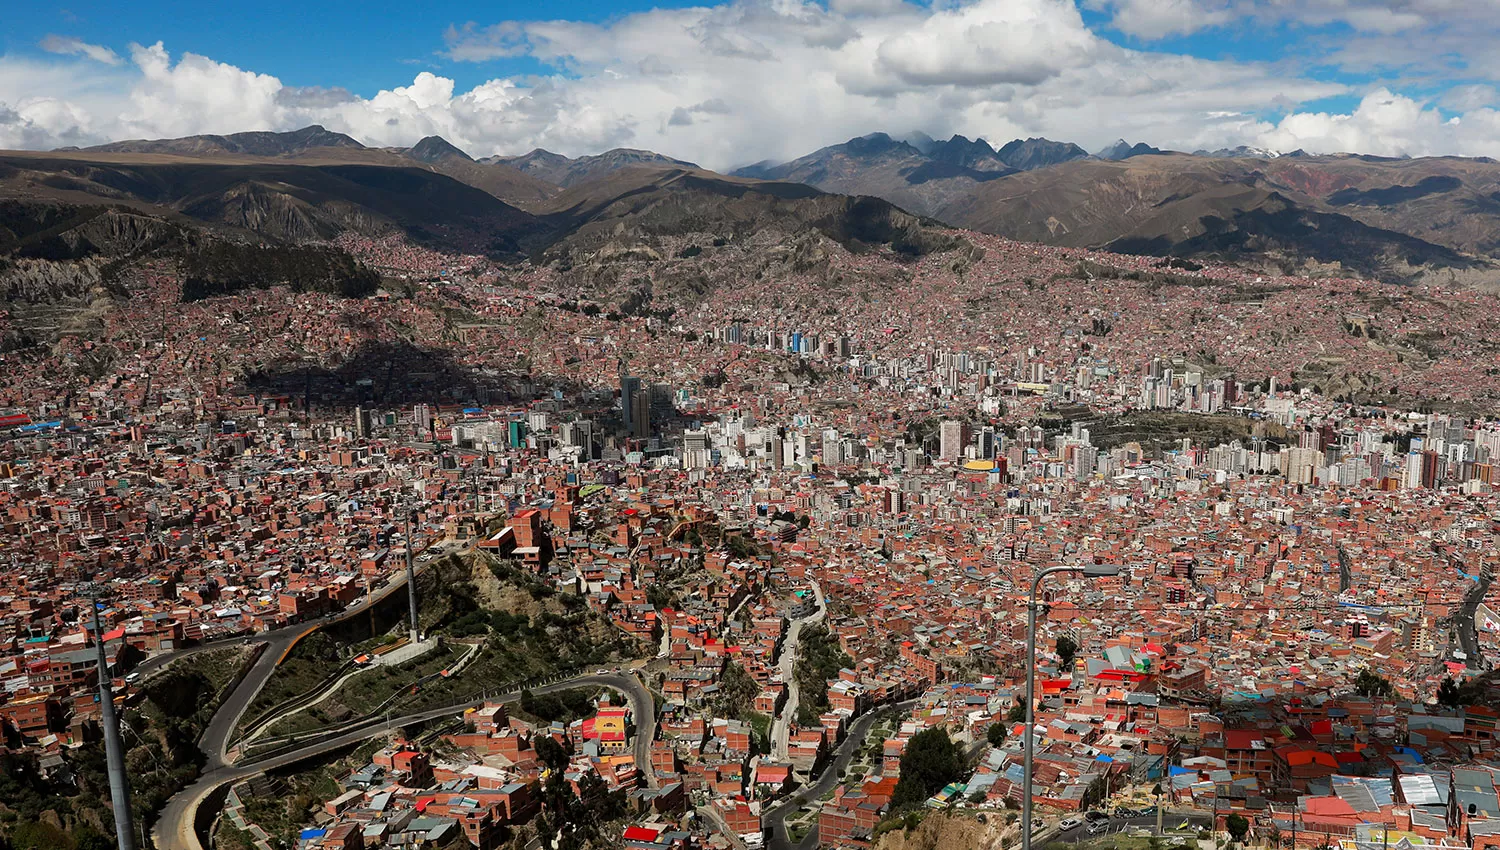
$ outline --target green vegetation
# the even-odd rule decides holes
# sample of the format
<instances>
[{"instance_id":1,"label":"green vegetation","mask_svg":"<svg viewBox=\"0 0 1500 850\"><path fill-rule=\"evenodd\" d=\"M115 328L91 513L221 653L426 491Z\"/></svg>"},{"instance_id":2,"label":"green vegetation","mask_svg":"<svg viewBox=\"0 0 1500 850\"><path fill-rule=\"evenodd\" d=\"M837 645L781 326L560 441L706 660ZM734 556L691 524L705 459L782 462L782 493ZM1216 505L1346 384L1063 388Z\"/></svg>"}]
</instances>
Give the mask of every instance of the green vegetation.
<instances>
[{"instance_id":1,"label":"green vegetation","mask_svg":"<svg viewBox=\"0 0 1500 850\"><path fill-rule=\"evenodd\" d=\"M341 791L336 779L340 775L369 763L371 757L387 743L383 737L366 742L347 754L314 767L304 765L295 771L273 777L278 786L278 793L251 795L242 800L246 820L260 827L271 837L271 846L296 847L299 830L311 820L312 814L324 802L337 796Z\"/></svg>"},{"instance_id":2,"label":"green vegetation","mask_svg":"<svg viewBox=\"0 0 1500 850\"><path fill-rule=\"evenodd\" d=\"M1232 840L1236 842L1243 842L1249 830L1249 823L1246 818L1236 813L1232 813L1226 819L1225 824L1226 830L1229 834Z\"/></svg>"},{"instance_id":3,"label":"green vegetation","mask_svg":"<svg viewBox=\"0 0 1500 850\"><path fill-rule=\"evenodd\" d=\"M519 718L542 722L556 722L569 723L594 713L596 700L606 689L575 688L558 692L538 695L529 690L523 690L518 705L519 711L513 713ZM608 690L611 705L624 705L624 698L617 693Z\"/></svg>"},{"instance_id":4,"label":"green vegetation","mask_svg":"<svg viewBox=\"0 0 1500 850\"><path fill-rule=\"evenodd\" d=\"M1136 441L1146 453L1158 452L1185 438L1191 439L1194 444L1213 445L1249 439L1260 429L1268 440L1275 442L1286 438L1286 429L1273 423L1258 422L1242 417L1226 415L1209 415L1168 411L1136 411L1122 415L1082 419L1090 431L1091 441L1102 450L1117 448Z\"/></svg>"},{"instance_id":5,"label":"green vegetation","mask_svg":"<svg viewBox=\"0 0 1500 850\"><path fill-rule=\"evenodd\" d=\"M248 244L214 240L185 253L182 260L184 278L182 299L189 301L229 294L248 288L265 289L275 285L288 285L295 291L315 291L332 293L348 297L358 297L374 293L381 283L378 274L357 261L345 251L325 246Z\"/></svg>"},{"instance_id":6,"label":"green vegetation","mask_svg":"<svg viewBox=\"0 0 1500 850\"><path fill-rule=\"evenodd\" d=\"M964 766L957 748L942 727L935 727L919 733L908 741L902 756L900 777L892 797L891 805L894 810L920 806L931 796L962 777Z\"/></svg>"},{"instance_id":7,"label":"green vegetation","mask_svg":"<svg viewBox=\"0 0 1500 850\"><path fill-rule=\"evenodd\" d=\"M760 693L760 686L739 663L731 661L726 666L719 684L719 691L714 700L714 711L717 716L736 719L743 719L752 712L754 698Z\"/></svg>"},{"instance_id":8,"label":"green vegetation","mask_svg":"<svg viewBox=\"0 0 1500 850\"><path fill-rule=\"evenodd\" d=\"M1061 663L1061 669L1066 670L1071 669L1076 653L1078 647L1076 641L1071 637L1067 635L1060 635L1056 641L1056 650L1059 656Z\"/></svg>"},{"instance_id":9,"label":"green vegetation","mask_svg":"<svg viewBox=\"0 0 1500 850\"><path fill-rule=\"evenodd\" d=\"M592 773L586 774L579 783L579 793L575 794L561 771L554 771L548 779L542 791L543 812L535 821L536 832L544 847L555 847L559 850L580 850L585 847L608 846L612 836L619 834L611 825L625 817L628 809L625 791L610 791L602 779Z\"/></svg>"},{"instance_id":10,"label":"green vegetation","mask_svg":"<svg viewBox=\"0 0 1500 850\"><path fill-rule=\"evenodd\" d=\"M1388 680L1366 667L1360 671L1355 681L1354 689L1358 694L1368 697L1391 698L1394 694L1394 688Z\"/></svg>"},{"instance_id":11,"label":"green vegetation","mask_svg":"<svg viewBox=\"0 0 1500 850\"><path fill-rule=\"evenodd\" d=\"M451 557L433 563L419 579L419 623L427 633L484 640L478 655L453 677L432 679L388 707L394 716L463 702L499 691L508 685L635 656L639 648L603 617L590 611L581 596L559 593L517 565L473 555L472 561ZM396 639L396 633L346 645L321 630L298 643L242 718L242 729L278 705L315 687L346 659L365 649ZM334 698L349 711L372 709L399 687L409 687L419 676L397 669L350 680L346 685L374 689L358 698ZM321 713L330 720L343 719L331 700L294 718ZM428 656L408 672L442 670L453 655L441 661Z\"/></svg>"},{"instance_id":12,"label":"green vegetation","mask_svg":"<svg viewBox=\"0 0 1500 850\"><path fill-rule=\"evenodd\" d=\"M1021 723L1026 721L1026 705L1022 702L1017 702L1011 706L1007 713L1007 721L1013 723Z\"/></svg>"},{"instance_id":13,"label":"green vegetation","mask_svg":"<svg viewBox=\"0 0 1500 850\"><path fill-rule=\"evenodd\" d=\"M997 748L1003 745L1007 737L1007 733L1005 724L1001 722L993 722L986 728L986 740L989 745Z\"/></svg>"},{"instance_id":14,"label":"green vegetation","mask_svg":"<svg viewBox=\"0 0 1500 850\"><path fill-rule=\"evenodd\" d=\"M802 629L800 635L799 656L793 671L799 690L797 721L802 726L816 725L821 714L829 708L827 696L828 681L837 677L838 671L852 664L852 660L844 653L836 640L825 625L819 623Z\"/></svg>"},{"instance_id":15,"label":"green vegetation","mask_svg":"<svg viewBox=\"0 0 1500 850\"><path fill-rule=\"evenodd\" d=\"M246 651L238 648L200 653L177 661L143 682L141 702L120 714L126 766L131 779L134 818L148 829L168 798L196 778L203 762L195 742L217 709L221 693L237 673ZM93 850L112 846L113 823L103 744L99 740L74 750L67 759L76 777L76 786L52 782L43 776L34 754L8 753L0 757L0 847L7 839L12 847Z\"/></svg>"},{"instance_id":16,"label":"green vegetation","mask_svg":"<svg viewBox=\"0 0 1500 850\"><path fill-rule=\"evenodd\" d=\"M273 737L310 731L335 725L365 715L397 694L409 690L419 681L437 674L458 662L469 649L464 645L443 645L405 664L375 667L358 672L342 684L326 698L304 710L285 716L271 725L266 734Z\"/></svg>"}]
</instances>

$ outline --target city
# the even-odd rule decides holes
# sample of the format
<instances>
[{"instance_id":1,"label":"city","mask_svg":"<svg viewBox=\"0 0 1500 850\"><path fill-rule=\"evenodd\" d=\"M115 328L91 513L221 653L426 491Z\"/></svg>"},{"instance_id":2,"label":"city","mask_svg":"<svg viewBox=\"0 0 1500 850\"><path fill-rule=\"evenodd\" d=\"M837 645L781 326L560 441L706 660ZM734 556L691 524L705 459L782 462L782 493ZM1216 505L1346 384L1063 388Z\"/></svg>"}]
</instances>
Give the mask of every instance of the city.
<instances>
[{"instance_id":1,"label":"city","mask_svg":"<svg viewBox=\"0 0 1500 850\"><path fill-rule=\"evenodd\" d=\"M6 9L0 74L0 850L1500 850L1500 72L1494 3L1402 0L761 0L456 3L96 4Z\"/></svg>"},{"instance_id":2,"label":"city","mask_svg":"<svg viewBox=\"0 0 1500 850\"><path fill-rule=\"evenodd\" d=\"M156 847L404 847L460 835L482 849L560 830L638 846L869 846L911 807L987 811L1013 841L1024 777L1027 590L1040 567L1072 568L1042 587L1036 649L1034 802L1041 837L1082 811L1152 812L1104 820L1106 829L1193 835L1243 817L1255 832L1318 847L1389 829L1414 846L1477 846L1492 807L1454 814L1450 794L1500 799L1486 755L1497 711L1485 706L1500 620L1488 603L1500 514L1494 491L1500 424L1464 414L1492 406L1497 385L1464 346L1492 344L1496 296L1444 292L1442 304L1370 281L1282 279L1273 288L1228 267L1176 273L1164 286L1119 274L1150 262L974 237L985 255L959 277L939 258L910 270L909 298L799 305L794 284L748 282L683 319L611 315L561 302L543 277L382 241L347 244L383 272L438 282L411 298L255 292L180 305L170 272L146 269L130 302L108 315L109 376L87 386L21 360L6 376L7 635L5 722L13 749L54 786L80 781L79 749L97 745L100 724L92 646L105 646L112 695L127 716L161 709L153 684L192 669L213 711L194 716L202 772L133 784ZM962 756L937 787L907 787L907 746L938 729ZM233 358L278 364L284 351L335 352L374 379L298 370L257 378ZM391 328L452 342L427 373L368 348ZM1468 321L1474 333L1435 343L1420 371L1352 327L1411 337ZM172 748L143 740L128 747L127 762L148 773ZM562 640L538 623L546 601L587 638ZM1290 319L1308 324L1300 338L1237 354ZM89 623L88 579L103 581L101 642ZM1118 273L1076 311L1088 268ZM1297 385L1321 364L1340 395ZM506 664L517 641L557 657ZM833 261L877 275L886 260L847 255ZM556 808L568 796L602 815L577 821ZM1211 310L1231 335L1192 331ZM267 810L265 798L295 797L305 810ZM1220 299L1259 285L1258 303ZM742 318L745 301L784 305ZM512 600L492 618L484 599ZM408 612L408 566L419 597Z\"/></svg>"}]
</instances>

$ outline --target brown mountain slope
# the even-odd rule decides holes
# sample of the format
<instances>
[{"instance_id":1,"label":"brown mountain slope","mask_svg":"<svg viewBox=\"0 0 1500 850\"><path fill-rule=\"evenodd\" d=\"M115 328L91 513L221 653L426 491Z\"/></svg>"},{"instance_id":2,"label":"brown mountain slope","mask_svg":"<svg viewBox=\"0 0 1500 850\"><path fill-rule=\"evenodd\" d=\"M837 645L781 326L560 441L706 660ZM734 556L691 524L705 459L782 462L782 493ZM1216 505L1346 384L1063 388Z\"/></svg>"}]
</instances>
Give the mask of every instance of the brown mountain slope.
<instances>
[{"instance_id":1,"label":"brown mountain slope","mask_svg":"<svg viewBox=\"0 0 1500 850\"><path fill-rule=\"evenodd\" d=\"M223 135L200 135L174 139L134 140L111 143L78 151L70 149L54 152L97 161L103 155L132 157L137 155L182 157L216 162L293 161L314 165L376 165L390 167L422 167L479 189L508 204L524 208L541 203L558 191L554 186L504 164L480 164L439 136L426 137L411 148L367 148L351 137L314 125L291 132L252 132Z\"/></svg>"},{"instance_id":2,"label":"brown mountain slope","mask_svg":"<svg viewBox=\"0 0 1500 850\"><path fill-rule=\"evenodd\" d=\"M769 234L794 235L811 229L854 250L879 244L913 255L955 248L962 239L931 220L921 219L881 199L828 194L803 184L770 182L733 178L698 169L622 169L605 177L577 185L553 199L544 218L561 236L545 253L615 250L636 247L655 250L658 242L694 234L723 239L738 239Z\"/></svg>"},{"instance_id":3,"label":"brown mountain slope","mask_svg":"<svg viewBox=\"0 0 1500 850\"><path fill-rule=\"evenodd\" d=\"M567 188L604 177L622 169L633 168L698 168L695 164L671 158L650 151L620 148L595 155L571 158L540 149L534 150L527 154L513 157L488 157L479 161L484 164L495 164L513 168L552 185Z\"/></svg>"},{"instance_id":4,"label":"brown mountain slope","mask_svg":"<svg viewBox=\"0 0 1500 850\"><path fill-rule=\"evenodd\" d=\"M918 214L929 215L972 192L980 184L997 179L1013 171L986 142L955 136L947 142L933 142L920 149L909 142L897 140L884 133L875 133L824 148L790 162L772 166L756 165L735 172L736 176L809 184L830 193L877 196Z\"/></svg>"},{"instance_id":5,"label":"brown mountain slope","mask_svg":"<svg viewBox=\"0 0 1500 850\"><path fill-rule=\"evenodd\" d=\"M327 130L318 124L290 132L247 132L224 135L200 135L174 139L146 140L132 140L110 143L85 149L88 153L145 153L208 156L231 154L264 157L283 156L312 149L329 148L358 150L364 146L349 136Z\"/></svg>"},{"instance_id":6,"label":"brown mountain slope","mask_svg":"<svg viewBox=\"0 0 1500 850\"><path fill-rule=\"evenodd\" d=\"M1123 161L1080 160L987 182L935 211L936 216L952 224L1018 239L1079 247L1105 247L1130 252L1215 258L1294 271L1342 268L1351 273L1400 281L1430 275L1466 282L1486 282L1500 277L1494 259L1500 238L1500 166L1483 160L1386 160L1366 157L1222 158L1165 154L1137 156Z\"/></svg>"},{"instance_id":7,"label":"brown mountain slope","mask_svg":"<svg viewBox=\"0 0 1500 850\"><path fill-rule=\"evenodd\" d=\"M532 216L452 177L409 163L407 167L260 159L218 161L160 154L0 153L0 198L128 207L158 216L231 232L250 233L262 239L290 243L326 240L346 231L372 235L401 231L427 242L461 234L466 239L488 239L492 250L514 251L541 227Z\"/></svg>"}]
</instances>

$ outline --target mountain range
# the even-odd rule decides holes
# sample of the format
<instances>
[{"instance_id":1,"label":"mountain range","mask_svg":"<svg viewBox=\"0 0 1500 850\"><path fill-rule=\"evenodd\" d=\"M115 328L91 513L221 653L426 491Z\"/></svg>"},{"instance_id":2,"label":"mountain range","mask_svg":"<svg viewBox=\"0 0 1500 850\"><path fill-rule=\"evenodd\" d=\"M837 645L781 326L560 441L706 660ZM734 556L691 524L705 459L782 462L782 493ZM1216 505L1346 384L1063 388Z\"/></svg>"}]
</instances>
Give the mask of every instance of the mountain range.
<instances>
[{"instance_id":1,"label":"mountain range","mask_svg":"<svg viewBox=\"0 0 1500 850\"><path fill-rule=\"evenodd\" d=\"M784 236L801 230L856 246L880 242L920 252L945 241L932 236L944 225L1048 244L1234 262L1273 272L1336 273L1398 281L1430 279L1476 285L1500 281L1500 166L1490 159L1283 155L1245 147L1182 153L1122 140L1091 155L1077 144L1038 138L1012 140L996 148L984 139L872 133L784 162L761 162L722 175L651 151L619 149L573 158L543 150L477 159L439 136L428 137L408 148L370 148L348 136L315 126L288 133L259 132L119 142L87 149L0 154L0 199L11 199L0 225L0 255L75 258L117 250L137 251L166 225L214 238L266 240L287 245L324 242L349 231L373 236L397 231L430 245L553 262L591 262L592 252L628 252L632 240L656 251L663 240L719 231L744 237L769 228ZM108 246L117 233L135 235Z\"/></svg>"},{"instance_id":2,"label":"mountain range","mask_svg":"<svg viewBox=\"0 0 1500 850\"><path fill-rule=\"evenodd\" d=\"M339 238L399 235L432 249L488 255L498 261L550 265L585 298L646 310L653 281L684 303L754 267L764 275L822 275L832 245L859 252L883 245L907 257L965 247L963 235L879 198L832 194L801 183L754 180L722 175L648 152L625 150L572 159L541 151L511 161L477 160L442 138L429 137L408 148L372 148L317 127L293 133L207 136L46 152L0 152L0 288L8 314L0 310L0 351L47 342L126 290L118 278L144 263L175 263L183 277L184 300L279 284L349 295L367 295L380 285L380 272L399 277L400 269L370 269L351 259Z\"/></svg>"}]
</instances>

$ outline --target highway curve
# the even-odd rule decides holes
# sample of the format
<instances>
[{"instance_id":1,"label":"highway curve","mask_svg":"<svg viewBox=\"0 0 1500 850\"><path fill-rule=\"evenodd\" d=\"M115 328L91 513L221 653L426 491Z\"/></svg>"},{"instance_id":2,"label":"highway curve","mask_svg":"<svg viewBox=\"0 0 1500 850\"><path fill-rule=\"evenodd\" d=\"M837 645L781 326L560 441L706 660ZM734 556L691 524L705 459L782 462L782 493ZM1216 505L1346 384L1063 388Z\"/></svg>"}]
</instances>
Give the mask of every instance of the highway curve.
<instances>
[{"instance_id":1,"label":"highway curve","mask_svg":"<svg viewBox=\"0 0 1500 850\"><path fill-rule=\"evenodd\" d=\"M170 798L152 832L158 850L205 850L194 826L201 802L222 786L266 771L294 764L386 733L400 727L460 713L466 709L480 705L482 701L472 701L408 715L388 722L378 722L294 750L243 764L225 765L222 761L212 762L197 782ZM650 768L650 749L656 730L655 706L652 696L635 676L622 673L588 674L534 688L532 692L545 694L590 685L615 688L625 695L631 705L637 726L635 757L646 773L649 785L656 787L656 779ZM520 690L493 697L499 701L509 702L520 699Z\"/></svg>"}]
</instances>

